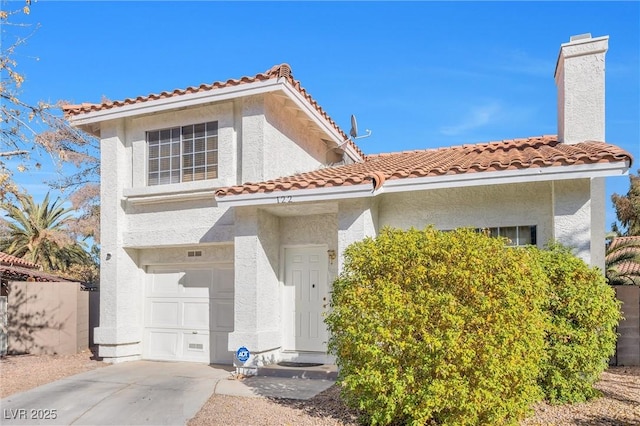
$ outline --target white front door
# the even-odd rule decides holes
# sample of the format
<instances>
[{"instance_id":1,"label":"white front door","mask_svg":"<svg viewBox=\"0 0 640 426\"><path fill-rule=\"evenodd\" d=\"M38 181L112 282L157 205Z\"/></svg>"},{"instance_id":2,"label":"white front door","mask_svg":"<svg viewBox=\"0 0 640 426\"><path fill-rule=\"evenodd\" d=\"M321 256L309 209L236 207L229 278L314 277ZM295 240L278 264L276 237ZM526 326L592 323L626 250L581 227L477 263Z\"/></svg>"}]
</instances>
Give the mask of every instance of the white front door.
<instances>
[{"instance_id":1,"label":"white front door","mask_svg":"<svg viewBox=\"0 0 640 426\"><path fill-rule=\"evenodd\" d=\"M232 355L227 348L228 333L233 330L233 265L215 267L191 268L149 268L147 276L145 303L145 327L143 341L143 355L144 359L187 361L214 363L232 363Z\"/></svg>"},{"instance_id":2,"label":"white front door","mask_svg":"<svg viewBox=\"0 0 640 426\"><path fill-rule=\"evenodd\" d=\"M308 248L285 248L285 273L283 301L284 313L284 350L327 352L328 335L323 315L326 310L328 296L327 291L327 274L328 264L326 247L312 247Z\"/></svg>"}]
</instances>

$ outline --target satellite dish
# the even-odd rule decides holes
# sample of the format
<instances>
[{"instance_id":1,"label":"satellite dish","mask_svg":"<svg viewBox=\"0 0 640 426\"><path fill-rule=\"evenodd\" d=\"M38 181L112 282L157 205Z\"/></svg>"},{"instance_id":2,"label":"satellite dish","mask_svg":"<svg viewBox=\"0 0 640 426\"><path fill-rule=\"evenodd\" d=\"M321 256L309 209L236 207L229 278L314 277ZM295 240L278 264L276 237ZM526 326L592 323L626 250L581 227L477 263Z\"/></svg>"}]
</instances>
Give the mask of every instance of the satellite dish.
<instances>
[{"instance_id":1,"label":"satellite dish","mask_svg":"<svg viewBox=\"0 0 640 426\"><path fill-rule=\"evenodd\" d=\"M358 131L356 118L355 115L351 115L351 125L350 136L355 139L356 138L357 138Z\"/></svg>"}]
</instances>

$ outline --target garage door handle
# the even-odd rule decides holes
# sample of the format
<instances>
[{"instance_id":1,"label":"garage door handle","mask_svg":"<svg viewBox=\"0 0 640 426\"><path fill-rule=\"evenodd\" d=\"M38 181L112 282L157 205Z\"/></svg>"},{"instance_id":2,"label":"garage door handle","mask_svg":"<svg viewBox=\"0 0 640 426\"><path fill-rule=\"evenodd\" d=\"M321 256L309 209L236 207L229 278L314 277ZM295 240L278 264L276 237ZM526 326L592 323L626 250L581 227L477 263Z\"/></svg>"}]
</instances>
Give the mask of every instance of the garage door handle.
<instances>
[{"instance_id":1,"label":"garage door handle","mask_svg":"<svg viewBox=\"0 0 640 426\"><path fill-rule=\"evenodd\" d=\"M198 332L196 331L192 331L192 334L198 334Z\"/></svg>"}]
</instances>

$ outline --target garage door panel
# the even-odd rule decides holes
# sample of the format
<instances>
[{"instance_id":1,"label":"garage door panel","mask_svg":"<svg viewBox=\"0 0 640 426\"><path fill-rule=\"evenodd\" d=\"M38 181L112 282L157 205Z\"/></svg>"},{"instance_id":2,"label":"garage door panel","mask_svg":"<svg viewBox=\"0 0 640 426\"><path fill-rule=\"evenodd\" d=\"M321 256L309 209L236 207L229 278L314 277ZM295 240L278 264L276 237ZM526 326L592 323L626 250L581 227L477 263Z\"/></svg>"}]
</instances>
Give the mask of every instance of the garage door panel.
<instances>
[{"instance_id":1,"label":"garage door panel","mask_svg":"<svg viewBox=\"0 0 640 426\"><path fill-rule=\"evenodd\" d=\"M209 329L209 301L186 301L182 302L183 312L183 318L182 327L189 328L207 330Z\"/></svg>"},{"instance_id":2,"label":"garage door panel","mask_svg":"<svg viewBox=\"0 0 640 426\"><path fill-rule=\"evenodd\" d=\"M169 360L177 359L177 350L179 346L180 334L177 330L173 332L165 330L148 330L147 335L147 351L146 358L152 359Z\"/></svg>"},{"instance_id":3,"label":"garage door panel","mask_svg":"<svg viewBox=\"0 0 640 426\"><path fill-rule=\"evenodd\" d=\"M181 297L208 298L210 297L210 292L213 282L213 270L198 269L194 270L187 270L183 281L181 284Z\"/></svg>"},{"instance_id":4,"label":"garage door panel","mask_svg":"<svg viewBox=\"0 0 640 426\"><path fill-rule=\"evenodd\" d=\"M234 305L233 300L218 300L212 299L211 302L212 307L213 319L211 326L211 329L217 331L224 331L228 332L233 331L234 311Z\"/></svg>"},{"instance_id":5,"label":"garage door panel","mask_svg":"<svg viewBox=\"0 0 640 426\"><path fill-rule=\"evenodd\" d=\"M148 304L146 325L149 327L179 327L179 302L165 299L153 299L148 300Z\"/></svg>"},{"instance_id":6,"label":"garage door panel","mask_svg":"<svg viewBox=\"0 0 640 426\"><path fill-rule=\"evenodd\" d=\"M182 355L181 359L188 361L201 362L210 362L209 333L201 333L195 334L188 332L182 332L182 339L183 344L182 351Z\"/></svg>"},{"instance_id":7,"label":"garage door panel","mask_svg":"<svg viewBox=\"0 0 640 426\"><path fill-rule=\"evenodd\" d=\"M234 353L227 350L228 346L228 333L224 332L219 332L217 333L212 333L212 336L214 352L212 355L212 363L229 364L233 362Z\"/></svg>"},{"instance_id":8,"label":"garage door panel","mask_svg":"<svg viewBox=\"0 0 640 426\"><path fill-rule=\"evenodd\" d=\"M172 297L179 296L181 291L179 282L184 278L184 272L168 271L163 271L161 272L157 272L153 274L148 294L149 296L162 297Z\"/></svg>"},{"instance_id":9,"label":"garage door panel","mask_svg":"<svg viewBox=\"0 0 640 426\"><path fill-rule=\"evenodd\" d=\"M217 298L233 298L234 294L234 271L232 268L216 269L216 277L213 288L213 292L212 297Z\"/></svg>"}]
</instances>

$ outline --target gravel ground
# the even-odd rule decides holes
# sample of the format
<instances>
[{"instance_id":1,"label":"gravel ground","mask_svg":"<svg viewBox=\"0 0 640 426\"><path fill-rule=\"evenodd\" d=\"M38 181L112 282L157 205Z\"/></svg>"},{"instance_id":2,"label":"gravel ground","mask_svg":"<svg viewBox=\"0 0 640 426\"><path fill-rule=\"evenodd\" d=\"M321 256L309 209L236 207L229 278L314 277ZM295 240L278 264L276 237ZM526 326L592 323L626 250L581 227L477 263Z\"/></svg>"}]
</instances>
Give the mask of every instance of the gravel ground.
<instances>
[{"instance_id":1,"label":"gravel ground","mask_svg":"<svg viewBox=\"0 0 640 426\"><path fill-rule=\"evenodd\" d=\"M195 417L189 422L188 426L221 425L241 424L246 425L319 425L323 426L344 425L357 425L357 413L346 408L339 400L339 388L335 385L309 401L277 400L228 397L214 394ZM609 426L640 425L640 367L610 367L603 375L597 386L604 395L587 403L561 406L552 406L545 403L538 403L534 408L534 415L521 423L522 426L545 425L605 425Z\"/></svg>"},{"instance_id":2,"label":"gravel ground","mask_svg":"<svg viewBox=\"0 0 640 426\"><path fill-rule=\"evenodd\" d=\"M27 355L8 356L0 359L0 398L1 398L39 386L68 376L99 368L108 364L98 361L89 349L80 353L72 355L43 355L39 356Z\"/></svg>"},{"instance_id":3,"label":"gravel ground","mask_svg":"<svg viewBox=\"0 0 640 426\"><path fill-rule=\"evenodd\" d=\"M640 367L610 367L602 376L596 387L602 392L602 396L586 403L558 406L552 406L545 403L538 404L534 407L536 415L522 422L522 426L543 425L605 425L609 426L640 425Z\"/></svg>"},{"instance_id":4,"label":"gravel ground","mask_svg":"<svg viewBox=\"0 0 640 426\"><path fill-rule=\"evenodd\" d=\"M346 408L338 398L338 386L334 386L312 399L305 401L259 398L247 398L213 395L194 418L187 424L191 426L212 425L298 425L302 426L313 425L357 425L357 413ZM536 405L534 415L522 422L522 426L545 425L640 425L640 367L612 367L604 373L597 387L603 392L603 396L587 403L564 406L553 406L543 403ZM89 350L76 355L20 356L11 356L0 359L0 397L5 397L61 378L107 365L97 360Z\"/></svg>"}]
</instances>

